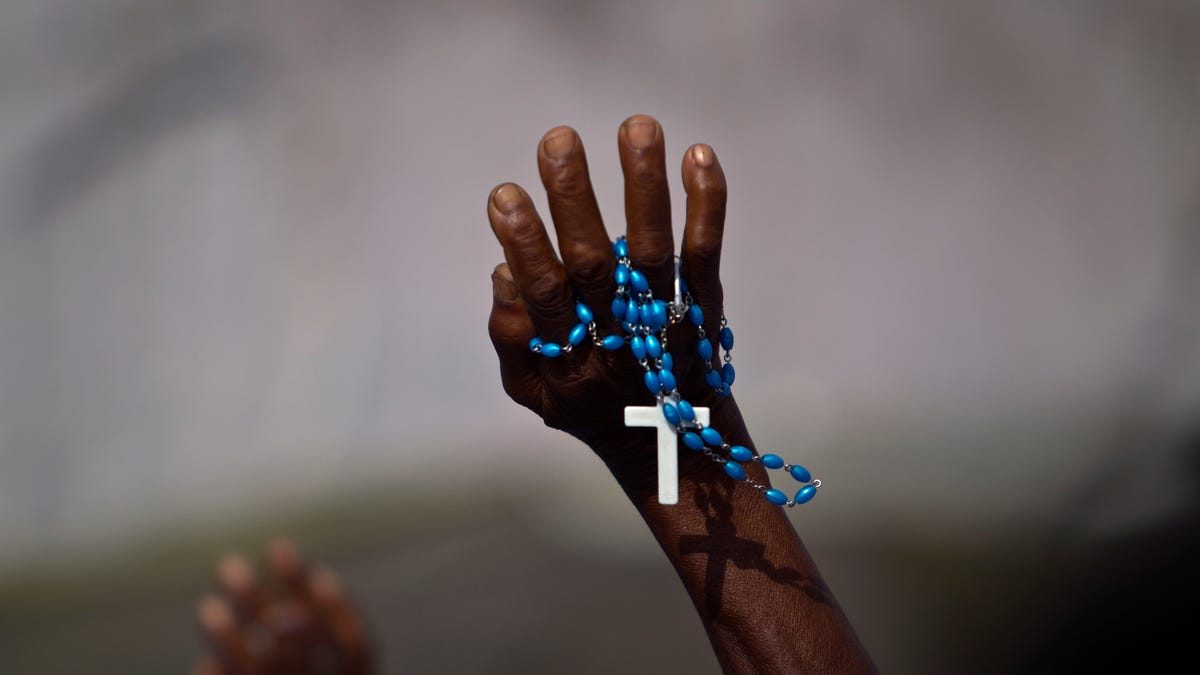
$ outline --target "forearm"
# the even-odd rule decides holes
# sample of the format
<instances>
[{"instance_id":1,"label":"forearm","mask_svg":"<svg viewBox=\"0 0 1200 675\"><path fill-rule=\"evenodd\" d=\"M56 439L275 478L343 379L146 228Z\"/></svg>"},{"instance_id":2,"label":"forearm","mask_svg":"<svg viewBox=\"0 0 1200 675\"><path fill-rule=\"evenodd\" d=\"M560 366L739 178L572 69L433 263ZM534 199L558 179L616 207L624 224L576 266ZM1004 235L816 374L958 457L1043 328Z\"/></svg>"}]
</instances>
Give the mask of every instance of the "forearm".
<instances>
[{"instance_id":1,"label":"forearm","mask_svg":"<svg viewBox=\"0 0 1200 675\"><path fill-rule=\"evenodd\" d=\"M623 461L609 462L610 468L672 563L694 603L724 670L733 673L852 673L875 672L870 661L781 507L769 504L757 490L728 478L718 464L687 450L681 458L680 501L675 505L658 504L655 473L634 456L654 457L652 442L647 438L644 453L622 452ZM728 442L754 448L734 402L713 409L712 427L720 429ZM754 481L766 484L765 469L756 464L746 466Z\"/></svg>"}]
</instances>

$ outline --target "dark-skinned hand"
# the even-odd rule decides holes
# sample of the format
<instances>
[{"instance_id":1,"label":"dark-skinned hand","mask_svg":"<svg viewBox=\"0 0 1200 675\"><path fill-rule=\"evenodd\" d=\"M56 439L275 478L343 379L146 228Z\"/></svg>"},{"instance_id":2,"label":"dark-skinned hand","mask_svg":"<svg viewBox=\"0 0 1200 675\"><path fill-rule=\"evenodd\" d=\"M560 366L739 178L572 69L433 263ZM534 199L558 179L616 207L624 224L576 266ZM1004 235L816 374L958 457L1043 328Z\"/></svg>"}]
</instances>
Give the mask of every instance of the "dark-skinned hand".
<instances>
[{"instance_id":1,"label":"dark-skinned hand","mask_svg":"<svg viewBox=\"0 0 1200 675\"><path fill-rule=\"evenodd\" d=\"M600 335L623 334L610 309L613 300L615 255L590 182L584 147L577 133L567 126L550 130L538 144L537 159L561 256L556 254L546 229L528 194L514 183L500 184L490 195L487 208L489 219L507 260L493 272L494 302L488 328L498 355L504 390L517 402L541 416L547 425L570 433L591 446L619 474L654 472L653 457L645 452L646 432L623 428L623 406L652 403L653 398L643 385L642 371L627 348L611 352L585 342L573 352L551 360L530 351L528 343L534 336L561 343L578 320L574 309L579 298L594 311ZM628 248L634 267L645 274L656 298L670 301L674 296L674 246L663 131L657 120L642 114L627 118L618 131L618 150L624 177ZM711 147L698 143L683 153L682 176L687 198L681 262L682 274L705 314L705 327L710 337L717 334L723 301L719 270L726 202L726 179ZM681 394L695 405L717 409L732 406L731 398L718 398L702 379L705 371L694 352L695 328L683 321L669 331L667 345L684 345L672 351Z\"/></svg>"}]
</instances>

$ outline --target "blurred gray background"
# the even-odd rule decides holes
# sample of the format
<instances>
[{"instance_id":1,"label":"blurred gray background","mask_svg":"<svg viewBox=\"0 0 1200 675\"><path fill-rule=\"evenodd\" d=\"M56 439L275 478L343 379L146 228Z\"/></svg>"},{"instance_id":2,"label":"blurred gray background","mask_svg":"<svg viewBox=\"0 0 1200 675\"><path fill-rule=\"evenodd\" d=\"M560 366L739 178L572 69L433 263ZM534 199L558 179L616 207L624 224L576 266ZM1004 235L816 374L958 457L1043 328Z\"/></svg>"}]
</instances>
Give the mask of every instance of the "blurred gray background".
<instances>
[{"instance_id":1,"label":"blurred gray background","mask_svg":"<svg viewBox=\"0 0 1200 675\"><path fill-rule=\"evenodd\" d=\"M879 666L893 673L1007 672L1088 589L1070 585L1106 562L1090 552L1195 509L1200 472L1188 442L1200 428L1199 207L1200 5L1180 2L537 2L10 0L0 6L0 649L11 673L182 672L200 652L191 617L215 556L285 530L342 572L371 619L387 672L717 672L703 632L671 570L598 460L504 398L486 333L491 267L502 258L484 217L487 191L503 179L526 185L546 214L535 167L536 140L554 124L571 124L582 134L610 234L624 231L615 130L630 113L650 113L664 123L675 186L683 149L700 140L714 145L731 183L724 269L727 313L737 333L738 397L758 444L812 467L827 488L793 518Z\"/></svg>"}]
</instances>

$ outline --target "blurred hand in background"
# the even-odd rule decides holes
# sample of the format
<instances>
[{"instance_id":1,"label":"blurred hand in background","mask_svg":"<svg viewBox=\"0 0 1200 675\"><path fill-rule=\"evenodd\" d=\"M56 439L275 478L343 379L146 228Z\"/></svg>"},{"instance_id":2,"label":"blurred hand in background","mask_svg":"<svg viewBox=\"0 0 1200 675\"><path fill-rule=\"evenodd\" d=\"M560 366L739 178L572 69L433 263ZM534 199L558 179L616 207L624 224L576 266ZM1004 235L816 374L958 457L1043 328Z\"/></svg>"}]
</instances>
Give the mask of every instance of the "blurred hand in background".
<instances>
[{"instance_id":1,"label":"blurred hand in background","mask_svg":"<svg viewBox=\"0 0 1200 675\"><path fill-rule=\"evenodd\" d=\"M356 610L347 600L337 576L330 570L306 566L293 541L279 537L267 545L264 576L259 575L250 561L238 554L227 554L217 564L217 576L220 592L202 597L197 609L200 628L211 649L211 655L194 668L194 675L365 675L372 672L364 623Z\"/></svg>"}]
</instances>

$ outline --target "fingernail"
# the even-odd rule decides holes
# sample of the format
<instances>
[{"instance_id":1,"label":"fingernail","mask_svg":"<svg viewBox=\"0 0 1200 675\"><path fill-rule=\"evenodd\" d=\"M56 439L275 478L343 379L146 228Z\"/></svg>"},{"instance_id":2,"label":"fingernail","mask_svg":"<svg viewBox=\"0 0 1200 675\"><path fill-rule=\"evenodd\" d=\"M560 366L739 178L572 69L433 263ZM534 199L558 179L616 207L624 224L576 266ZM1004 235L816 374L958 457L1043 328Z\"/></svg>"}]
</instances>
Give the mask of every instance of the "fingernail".
<instances>
[{"instance_id":1,"label":"fingernail","mask_svg":"<svg viewBox=\"0 0 1200 675\"><path fill-rule=\"evenodd\" d=\"M626 134L629 144L636 149L645 149L653 143L656 137L656 123L643 118L636 118L626 123Z\"/></svg>"},{"instance_id":2,"label":"fingernail","mask_svg":"<svg viewBox=\"0 0 1200 675\"><path fill-rule=\"evenodd\" d=\"M513 185L509 184L505 184L498 188L493 195L493 202L499 211L507 214L515 211L521 202L521 197L520 190Z\"/></svg>"},{"instance_id":3,"label":"fingernail","mask_svg":"<svg viewBox=\"0 0 1200 675\"><path fill-rule=\"evenodd\" d=\"M498 273L494 272L492 276L494 297L502 304L513 304L518 298L518 290L513 281L502 276Z\"/></svg>"},{"instance_id":4,"label":"fingernail","mask_svg":"<svg viewBox=\"0 0 1200 675\"><path fill-rule=\"evenodd\" d=\"M697 166L701 168L707 168L712 165L713 155L710 147L700 144L693 147L692 152L693 159Z\"/></svg>"},{"instance_id":5,"label":"fingernail","mask_svg":"<svg viewBox=\"0 0 1200 675\"><path fill-rule=\"evenodd\" d=\"M575 147L575 135L570 129L563 129L556 132L544 140L543 145L544 150L547 156L556 159L564 157Z\"/></svg>"}]
</instances>

